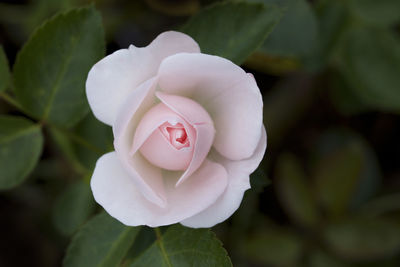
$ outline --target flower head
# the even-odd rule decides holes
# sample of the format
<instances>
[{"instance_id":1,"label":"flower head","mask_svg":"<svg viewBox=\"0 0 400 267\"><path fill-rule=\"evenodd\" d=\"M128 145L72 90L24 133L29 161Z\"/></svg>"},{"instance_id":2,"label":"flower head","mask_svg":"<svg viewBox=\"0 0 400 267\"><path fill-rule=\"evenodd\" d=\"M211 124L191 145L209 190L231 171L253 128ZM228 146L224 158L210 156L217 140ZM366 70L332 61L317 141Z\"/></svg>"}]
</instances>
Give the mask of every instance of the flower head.
<instances>
[{"instance_id":1,"label":"flower head","mask_svg":"<svg viewBox=\"0 0 400 267\"><path fill-rule=\"evenodd\" d=\"M160 226L179 222L190 227L210 227L228 218L239 206L245 191L250 187L249 176L257 167L264 154L266 146L266 135L262 120L262 98L254 78L232 62L220 57L200 53L197 43L187 35L177 32L166 32L159 35L149 46L142 48L131 46L127 49L121 49L101 60L90 70L86 84L87 97L91 108L96 118L113 127L115 151L104 155L97 162L91 182L92 191L96 200L111 215L127 225L139 225Z\"/></svg>"}]
</instances>

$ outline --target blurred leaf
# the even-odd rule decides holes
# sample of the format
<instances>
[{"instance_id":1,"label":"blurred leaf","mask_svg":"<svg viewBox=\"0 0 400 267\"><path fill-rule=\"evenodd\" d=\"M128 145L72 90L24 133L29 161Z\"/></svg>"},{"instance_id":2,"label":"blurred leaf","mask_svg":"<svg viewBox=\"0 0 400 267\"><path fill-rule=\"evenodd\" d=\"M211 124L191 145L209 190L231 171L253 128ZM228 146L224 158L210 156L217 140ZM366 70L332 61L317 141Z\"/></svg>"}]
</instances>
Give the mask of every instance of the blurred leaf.
<instances>
[{"instance_id":1,"label":"blurred leaf","mask_svg":"<svg viewBox=\"0 0 400 267\"><path fill-rule=\"evenodd\" d=\"M357 95L353 92L344 78L340 73L333 71L328 79L329 89L329 95L332 103L338 111L342 114L346 116L357 115L364 112L368 111L370 108L361 101Z\"/></svg>"},{"instance_id":2,"label":"blurred leaf","mask_svg":"<svg viewBox=\"0 0 400 267\"><path fill-rule=\"evenodd\" d=\"M318 25L316 17L309 3L305 0L291 0L289 1L280 1L281 6L284 10L284 13L280 21L261 47L260 50L266 54L290 58L299 58L303 59L308 57L315 53L318 46ZM265 3L276 3L276 0L264 0Z\"/></svg>"},{"instance_id":3,"label":"blurred leaf","mask_svg":"<svg viewBox=\"0 0 400 267\"><path fill-rule=\"evenodd\" d=\"M280 17L280 11L275 5L264 5L260 3L251 3L231 1L216 3L204 9L191 18L182 30L191 36L198 42L203 53L212 54L220 56L231 60L237 64L243 63L245 59L261 45L276 24Z\"/></svg>"},{"instance_id":4,"label":"blurred leaf","mask_svg":"<svg viewBox=\"0 0 400 267\"><path fill-rule=\"evenodd\" d=\"M245 67L264 73L279 76L299 69L300 65L299 60L292 58L284 58L277 56L270 55L263 53L259 51L256 51L247 58L244 64Z\"/></svg>"},{"instance_id":5,"label":"blurred leaf","mask_svg":"<svg viewBox=\"0 0 400 267\"><path fill-rule=\"evenodd\" d=\"M378 0L380 1L372 0L350 0L349 5L354 15L361 19L374 25L386 26L400 22L400 1L396 0Z\"/></svg>"},{"instance_id":6,"label":"blurred leaf","mask_svg":"<svg viewBox=\"0 0 400 267\"><path fill-rule=\"evenodd\" d=\"M218 267L229 266L233 266L226 252L221 243L209 229L197 229L187 228L180 225L174 225L169 227L165 233L161 236L159 229L155 228L157 235L157 241L138 257L136 259L129 267L144 266L205 266L210 267L214 266Z\"/></svg>"},{"instance_id":7,"label":"blurred leaf","mask_svg":"<svg viewBox=\"0 0 400 267\"><path fill-rule=\"evenodd\" d=\"M269 225L264 228L259 230L248 238L246 241L240 244L241 248L240 252L248 259L253 262L269 266L297 266L301 256L302 247L302 243L296 236L289 232Z\"/></svg>"},{"instance_id":8,"label":"blurred leaf","mask_svg":"<svg viewBox=\"0 0 400 267\"><path fill-rule=\"evenodd\" d=\"M359 182L362 165L362 160L363 156L360 147L356 144L352 144L346 147L341 148L322 159L316 167L314 179L315 178L316 191L323 207L331 213L332 215L337 216L348 210L349 204Z\"/></svg>"},{"instance_id":9,"label":"blurred leaf","mask_svg":"<svg viewBox=\"0 0 400 267\"><path fill-rule=\"evenodd\" d=\"M146 3L152 8L157 11L164 13L168 15L177 16L185 16L194 14L200 7L200 3L199 0L178 0L173 1L157 0L145 0Z\"/></svg>"},{"instance_id":10,"label":"blurred leaf","mask_svg":"<svg viewBox=\"0 0 400 267\"><path fill-rule=\"evenodd\" d=\"M321 57L323 57L321 60L328 62L335 54L336 48L343 33L349 26L350 22L347 5L345 1L319 0L316 8L316 12L318 19L319 31L320 39Z\"/></svg>"},{"instance_id":11,"label":"blurred leaf","mask_svg":"<svg viewBox=\"0 0 400 267\"><path fill-rule=\"evenodd\" d=\"M316 191L323 206L335 216L339 215L346 211L353 210L359 207L372 197L378 190L381 180L380 168L375 155L368 143L358 135L349 130L337 128L329 130L321 135L313 151L314 155L313 165L315 169L314 177L315 179Z\"/></svg>"},{"instance_id":12,"label":"blurred leaf","mask_svg":"<svg viewBox=\"0 0 400 267\"><path fill-rule=\"evenodd\" d=\"M336 253L342 257L352 260L372 260L380 258L392 256L400 250L400 227L399 225L388 220L373 218L359 218L356 219L339 222L331 224L325 229L324 238L329 247Z\"/></svg>"},{"instance_id":13,"label":"blurred leaf","mask_svg":"<svg viewBox=\"0 0 400 267\"><path fill-rule=\"evenodd\" d=\"M81 119L88 112L88 106L84 92L86 76L91 66L104 55L104 36L100 14L92 7L87 8L75 9L69 12L61 14L48 21L36 31L18 54L14 69L15 92L19 101L28 113L38 119L65 127L72 126Z\"/></svg>"},{"instance_id":14,"label":"blurred leaf","mask_svg":"<svg viewBox=\"0 0 400 267\"><path fill-rule=\"evenodd\" d=\"M47 19L56 13L61 11L65 11L77 5L81 2L81 3L86 0L36 0L31 2L29 7L30 11L26 18L25 27L28 33L33 31L35 26L36 27L41 24ZM88 2L90 1L85 1Z\"/></svg>"},{"instance_id":15,"label":"blurred leaf","mask_svg":"<svg viewBox=\"0 0 400 267\"><path fill-rule=\"evenodd\" d=\"M365 216L368 217L373 217L389 213L395 212L399 212L400 210L400 193L394 193L392 194L384 195L373 199L365 204L362 208L360 212Z\"/></svg>"},{"instance_id":16,"label":"blurred leaf","mask_svg":"<svg viewBox=\"0 0 400 267\"><path fill-rule=\"evenodd\" d=\"M290 217L302 225L310 226L315 225L318 221L318 216L319 218L317 207L311 190L311 186L307 181L306 176L302 167L298 160L294 155L288 154L283 154L278 159L275 176L275 182L277 189L278 196L283 206Z\"/></svg>"},{"instance_id":17,"label":"blurred leaf","mask_svg":"<svg viewBox=\"0 0 400 267\"><path fill-rule=\"evenodd\" d=\"M0 189L9 189L18 185L26 178L36 165L41 154L43 143L43 138L40 127L39 125L33 123L25 118L2 115L0 115Z\"/></svg>"},{"instance_id":18,"label":"blurred leaf","mask_svg":"<svg viewBox=\"0 0 400 267\"><path fill-rule=\"evenodd\" d=\"M68 236L74 233L87 219L94 211L95 207L95 203L89 185L83 181L79 181L72 184L68 187L58 197L53 208L53 222L58 231L64 235Z\"/></svg>"},{"instance_id":19,"label":"blurred leaf","mask_svg":"<svg viewBox=\"0 0 400 267\"><path fill-rule=\"evenodd\" d=\"M339 67L354 93L364 103L374 109L399 113L400 109L400 91L399 87L400 81L400 42L394 35L387 31L363 28L358 27L348 31L344 36L341 47L341 58Z\"/></svg>"},{"instance_id":20,"label":"blurred leaf","mask_svg":"<svg viewBox=\"0 0 400 267\"><path fill-rule=\"evenodd\" d=\"M127 227L104 212L96 216L86 223L74 236L68 248L64 259L63 266L68 267L110 267L119 266L123 258L134 241L141 228L139 227Z\"/></svg>"},{"instance_id":21,"label":"blurred leaf","mask_svg":"<svg viewBox=\"0 0 400 267\"><path fill-rule=\"evenodd\" d=\"M330 255L325 252L318 250L316 251L315 251L309 256L308 263L307 267L349 267L350 265L345 263L339 259L335 258L331 255Z\"/></svg>"},{"instance_id":22,"label":"blurred leaf","mask_svg":"<svg viewBox=\"0 0 400 267\"><path fill-rule=\"evenodd\" d=\"M0 47L0 93L6 89L8 85L10 77L10 72L9 70L8 61L3 49L1 45Z\"/></svg>"},{"instance_id":23,"label":"blurred leaf","mask_svg":"<svg viewBox=\"0 0 400 267\"><path fill-rule=\"evenodd\" d=\"M313 82L308 76L300 75L292 75L287 78L280 81L268 92L264 96L264 123L268 128L268 146L273 147L280 143L293 128L303 117L308 116L308 112L310 107L314 101L315 89Z\"/></svg>"}]
</instances>

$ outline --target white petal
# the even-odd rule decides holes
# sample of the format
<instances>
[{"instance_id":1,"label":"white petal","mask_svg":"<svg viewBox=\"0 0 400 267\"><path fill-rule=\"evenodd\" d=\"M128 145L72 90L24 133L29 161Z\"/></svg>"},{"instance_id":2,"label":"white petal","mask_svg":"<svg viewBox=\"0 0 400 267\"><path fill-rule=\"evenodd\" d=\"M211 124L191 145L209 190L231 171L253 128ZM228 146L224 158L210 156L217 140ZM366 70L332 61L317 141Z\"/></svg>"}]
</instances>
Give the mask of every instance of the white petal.
<instances>
[{"instance_id":1,"label":"white petal","mask_svg":"<svg viewBox=\"0 0 400 267\"><path fill-rule=\"evenodd\" d=\"M159 85L162 91L169 93L191 98L197 102L207 110L211 117L214 123L216 131L214 146L219 153L232 160L241 160L249 157L254 153L260 136L262 124L262 110L263 104L261 94L253 77L244 72L241 68L230 61L221 57L202 54L196 54L180 53L167 58L161 63L159 71Z\"/></svg>"},{"instance_id":2,"label":"white petal","mask_svg":"<svg viewBox=\"0 0 400 267\"><path fill-rule=\"evenodd\" d=\"M109 214L128 226L147 225L153 227L176 223L195 214L200 212L210 206L225 190L227 183L227 178L225 169L221 165L206 160L203 166L198 169L193 175L193 177L178 188L174 186L176 181L167 181L166 186L168 194L168 207L162 208L150 202L140 193L132 180L130 175L125 171L118 159L114 151L102 156L97 163L91 181L91 186L95 199Z\"/></svg>"},{"instance_id":3,"label":"white petal","mask_svg":"<svg viewBox=\"0 0 400 267\"><path fill-rule=\"evenodd\" d=\"M147 47L141 48L130 46L129 49L121 49L104 58L94 65L90 71L86 83L86 92L89 104L94 114L98 119L107 124L112 125L122 104L129 93L133 91L140 84L156 75L160 64L163 59L171 55L181 52L197 53L200 52L198 45L192 38L182 33L170 31L161 34Z\"/></svg>"},{"instance_id":4,"label":"white petal","mask_svg":"<svg viewBox=\"0 0 400 267\"><path fill-rule=\"evenodd\" d=\"M231 161L223 158L219 155L214 154L216 160L227 169L229 182L226 190L222 196L211 206L209 208L198 214L181 222L185 226L196 228L211 227L229 218L239 207L245 191L250 187L249 176L258 166L264 155L266 147L266 133L264 127L263 127L261 139L253 156L248 159L240 161Z\"/></svg>"},{"instance_id":5,"label":"white petal","mask_svg":"<svg viewBox=\"0 0 400 267\"><path fill-rule=\"evenodd\" d=\"M166 206L166 201L165 192L160 169L153 166L138 153L133 156L130 155L130 150L132 146L133 138L137 125L145 113L155 102L154 91L157 84L157 78L152 78L138 86L138 88L130 93L121 108L113 127L114 138L114 147L121 162L129 173L130 173L135 184L148 200L160 206Z\"/></svg>"}]
</instances>

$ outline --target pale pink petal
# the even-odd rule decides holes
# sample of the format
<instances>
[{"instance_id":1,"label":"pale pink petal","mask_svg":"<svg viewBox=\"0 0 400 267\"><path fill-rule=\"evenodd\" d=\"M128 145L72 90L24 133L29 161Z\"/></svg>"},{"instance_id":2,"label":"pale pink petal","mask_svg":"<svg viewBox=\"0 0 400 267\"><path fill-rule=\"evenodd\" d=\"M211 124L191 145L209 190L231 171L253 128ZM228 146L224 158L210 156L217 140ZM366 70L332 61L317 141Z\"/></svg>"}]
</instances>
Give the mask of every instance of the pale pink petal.
<instances>
[{"instance_id":1,"label":"pale pink petal","mask_svg":"<svg viewBox=\"0 0 400 267\"><path fill-rule=\"evenodd\" d=\"M210 206L225 190L227 183L227 177L225 169L220 165L206 160L203 165L193 176L190 180L178 188L174 187L175 181L166 182L168 207L162 208L148 201L140 192L131 178L132 178L124 169L114 152L112 152L102 156L98 161L95 168L91 182L91 186L95 200L111 215L123 223L130 226L145 225L153 227L172 224L179 222L200 212Z\"/></svg>"},{"instance_id":2,"label":"pale pink petal","mask_svg":"<svg viewBox=\"0 0 400 267\"><path fill-rule=\"evenodd\" d=\"M141 119L147 110L151 108L155 103L156 99L154 95L158 81L156 77L150 79L139 85L136 89L129 93L124 102L121 106L113 127L114 138L117 139L124 133L127 131L130 124L138 124Z\"/></svg>"},{"instance_id":3,"label":"pale pink petal","mask_svg":"<svg viewBox=\"0 0 400 267\"><path fill-rule=\"evenodd\" d=\"M211 227L229 218L239 207L245 191L250 188L249 176L258 166L264 155L266 147L266 133L263 126L262 135L254 155L247 159L240 161L232 161L225 159L217 153L212 153L212 158L221 164L227 169L228 175L228 185L226 190L216 202L208 208L200 213L182 221L181 224L189 227L200 228Z\"/></svg>"},{"instance_id":4,"label":"pale pink petal","mask_svg":"<svg viewBox=\"0 0 400 267\"><path fill-rule=\"evenodd\" d=\"M121 49L104 58L94 65L90 71L86 83L86 92L89 104L94 114L98 119L107 124L112 125L114 122L121 106L128 94L134 90L140 84L156 75L160 64L163 59L171 55L181 52L197 53L200 52L198 45L192 38L182 33L169 31L161 34L148 46L143 48L135 47L131 45L128 49Z\"/></svg>"},{"instance_id":5,"label":"pale pink petal","mask_svg":"<svg viewBox=\"0 0 400 267\"><path fill-rule=\"evenodd\" d=\"M140 153L150 162L154 165L167 170L186 170L191 162L193 154L193 148L191 147L178 150L171 146L170 142L166 142L165 138L159 130L155 130L143 144L140 148Z\"/></svg>"},{"instance_id":6,"label":"pale pink petal","mask_svg":"<svg viewBox=\"0 0 400 267\"><path fill-rule=\"evenodd\" d=\"M249 157L254 153L260 136L262 124L262 108L263 104L260 92L254 79L245 72L239 67L230 61L221 57L203 54L196 54L180 53L167 58L161 63L159 71L159 85L162 91L169 94L173 94L191 98L205 108L210 115L214 123L216 131L214 146L219 153L232 160L241 160Z\"/></svg>"},{"instance_id":7,"label":"pale pink petal","mask_svg":"<svg viewBox=\"0 0 400 267\"><path fill-rule=\"evenodd\" d=\"M182 118L178 114L162 103L159 103L148 111L142 118L134 134L132 149L129 155L134 155L140 148L140 152L153 164L162 168L171 170L182 170L187 168L192 158L194 145L196 141L196 134L195 129ZM160 126L167 122L173 125L179 124L183 125L187 132L190 145L189 147L178 150L171 145L162 134L159 129Z\"/></svg>"},{"instance_id":8,"label":"pale pink petal","mask_svg":"<svg viewBox=\"0 0 400 267\"><path fill-rule=\"evenodd\" d=\"M215 132L213 123L208 113L204 108L194 101L188 98L180 96L166 94L159 91L155 94L163 103L180 115L194 127L196 131L196 142L194 146L194 151L192 160L189 166L177 182L176 186L178 186L196 171L208 154L213 143Z\"/></svg>"},{"instance_id":9,"label":"pale pink petal","mask_svg":"<svg viewBox=\"0 0 400 267\"><path fill-rule=\"evenodd\" d=\"M156 129L164 123L168 122L173 125L178 123L182 124L187 128L193 128L175 112L165 105L160 103L153 107L141 118L136 130L133 136L133 144L131 154L134 154L152 133ZM195 140L193 135L189 134L189 141L194 142Z\"/></svg>"},{"instance_id":10,"label":"pale pink petal","mask_svg":"<svg viewBox=\"0 0 400 267\"><path fill-rule=\"evenodd\" d=\"M122 107L116 121L113 126L114 138L114 146L118 155L122 163L131 174L136 185L143 193L146 198L160 206L166 205L166 200L164 187L160 169L151 165L140 155L131 156L129 153L131 148L136 125L139 121L141 116L153 105L155 100L154 95L154 91L157 84L157 79L153 78L143 83L135 90L130 93Z\"/></svg>"},{"instance_id":11,"label":"pale pink petal","mask_svg":"<svg viewBox=\"0 0 400 267\"><path fill-rule=\"evenodd\" d=\"M212 124L195 124L194 126L196 133L196 142L194 146L194 150L192 159L189 166L177 182L176 187L180 185L190 177L201 165L210 151L213 141L215 133L215 130Z\"/></svg>"},{"instance_id":12,"label":"pale pink petal","mask_svg":"<svg viewBox=\"0 0 400 267\"><path fill-rule=\"evenodd\" d=\"M212 125L213 122L210 116L204 108L192 99L176 95L170 95L159 91L155 93L158 98L166 105L172 110L176 112L192 125L196 124L200 124L207 123Z\"/></svg>"}]
</instances>

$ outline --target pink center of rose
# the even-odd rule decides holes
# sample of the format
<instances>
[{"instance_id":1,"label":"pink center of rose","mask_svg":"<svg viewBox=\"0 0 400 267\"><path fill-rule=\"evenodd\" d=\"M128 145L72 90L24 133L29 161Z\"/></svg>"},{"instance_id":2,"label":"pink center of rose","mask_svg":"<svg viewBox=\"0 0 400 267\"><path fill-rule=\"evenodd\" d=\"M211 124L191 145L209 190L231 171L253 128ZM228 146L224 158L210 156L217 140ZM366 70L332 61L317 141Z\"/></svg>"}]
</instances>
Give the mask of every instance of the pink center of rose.
<instances>
[{"instance_id":1,"label":"pink center of rose","mask_svg":"<svg viewBox=\"0 0 400 267\"><path fill-rule=\"evenodd\" d=\"M159 129L170 144L175 148L179 150L185 147L189 147L190 145L188 137L186 131L184 127L181 123L177 123L176 125L173 125L168 122L165 122L164 124L159 127Z\"/></svg>"}]
</instances>

